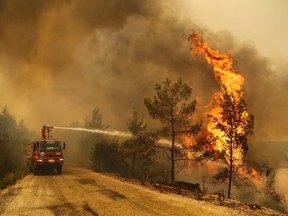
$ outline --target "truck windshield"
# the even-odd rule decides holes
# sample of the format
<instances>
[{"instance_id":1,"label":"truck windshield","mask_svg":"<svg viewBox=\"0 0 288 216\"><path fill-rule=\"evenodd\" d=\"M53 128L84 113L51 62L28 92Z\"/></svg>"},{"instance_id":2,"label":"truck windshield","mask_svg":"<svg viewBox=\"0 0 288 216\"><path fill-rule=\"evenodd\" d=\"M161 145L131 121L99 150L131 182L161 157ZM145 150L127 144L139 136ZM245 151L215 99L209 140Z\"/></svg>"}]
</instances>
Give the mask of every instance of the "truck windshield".
<instances>
[{"instance_id":1,"label":"truck windshield","mask_svg":"<svg viewBox=\"0 0 288 216\"><path fill-rule=\"evenodd\" d=\"M45 142L41 142L40 145L40 151L60 151L62 150L60 141L43 141Z\"/></svg>"}]
</instances>

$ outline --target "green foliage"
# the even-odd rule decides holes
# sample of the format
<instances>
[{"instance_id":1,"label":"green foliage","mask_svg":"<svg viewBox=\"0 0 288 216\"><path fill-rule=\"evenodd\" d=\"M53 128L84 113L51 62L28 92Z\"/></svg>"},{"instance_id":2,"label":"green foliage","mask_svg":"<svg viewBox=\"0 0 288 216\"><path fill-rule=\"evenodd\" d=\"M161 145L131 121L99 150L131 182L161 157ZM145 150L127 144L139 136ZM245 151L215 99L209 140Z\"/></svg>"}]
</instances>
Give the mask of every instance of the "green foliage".
<instances>
[{"instance_id":1,"label":"green foliage","mask_svg":"<svg viewBox=\"0 0 288 216\"><path fill-rule=\"evenodd\" d=\"M79 138L79 147L82 154L87 157L90 153L96 140L102 139L104 136L100 134L87 132ZM94 108L92 112L91 118L86 118L85 121L84 126L85 128L94 129L98 129L103 130L109 127L103 124L102 118L102 114L100 112L99 108Z\"/></svg>"},{"instance_id":2,"label":"green foliage","mask_svg":"<svg viewBox=\"0 0 288 216\"><path fill-rule=\"evenodd\" d=\"M99 108L95 108L92 110L92 114L91 119L87 118L86 117L85 122L84 126L87 128L96 129L105 129L109 126L105 126L102 122L102 114L100 112Z\"/></svg>"},{"instance_id":3,"label":"green foliage","mask_svg":"<svg viewBox=\"0 0 288 216\"><path fill-rule=\"evenodd\" d=\"M134 105L132 107L131 116L129 117L127 125L128 125L128 129L130 130L133 135L137 135L140 131L141 132L145 131L147 127L145 123L144 122L143 117L136 109Z\"/></svg>"},{"instance_id":4,"label":"green foliage","mask_svg":"<svg viewBox=\"0 0 288 216\"><path fill-rule=\"evenodd\" d=\"M91 155L91 159L94 165L95 170L101 172L108 172L117 173L122 175L126 175L126 169L127 171L125 158L118 152L118 149L119 145L117 140L105 137L99 140L95 140L95 142L93 146Z\"/></svg>"},{"instance_id":5,"label":"green foliage","mask_svg":"<svg viewBox=\"0 0 288 216\"><path fill-rule=\"evenodd\" d=\"M12 184L15 184L19 179L23 178L24 175L25 177L26 172L22 169L20 170L19 169L15 170L12 174L12 172L8 173L6 173L4 177L1 179L0 180L0 189L4 188Z\"/></svg>"},{"instance_id":6,"label":"green foliage","mask_svg":"<svg viewBox=\"0 0 288 216\"><path fill-rule=\"evenodd\" d=\"M32 133L28 130L24 124L23 120L20 121L20 123L17 123L13 116L10 114L7 107L4 107L0 115L0 182L2 186L10 183L11 182L7 176L7 174L14 176L13 172L14 174L25 167L25 146L28 142L28 140L32 138ZM10 179L15 179L14 177Z\"/></svg>"},{"instance_id":7,"label":"green foliage","mask_svg":"<svg viewBox=\"0 0 288 216\"><path fill-rule=\"evenodd\" d=\"M144 99L144 103L148 110L148 111L152 118L160 120L164 125L163 131L167 132L166 136L171 137L171 146L170 150L171 154L171 179L174 183L175 172L174 168L175 154L175 140L177 135L184 134L193 134L201 128L202 122L199 122L195 124L192 124L192 115L194 114L196 107L196 100L189 101L192 92L192 88L188 84L183 82L180 77L177 82L173 83L168 78L161 84L163 85L157 83L155 88L156 94L153 99L146 97Z\"/></svg>"},{"instance_id":8,"label":"green foliage","mask_svg":"<svg viewBox=\"0 0 288 216\"><path fill-rule=\"evenodd\" d=\"M151 166L154 159L155 153L155 144L157 141L156 136L146 130L147 128L146 124L145 124L142 116L136 109L134 105L133 105L131 113L127 123L128 128L134 136L130 139L123 142L120 147L120 153L127 159L129 167L131 177L141 177L149 172Z\"/></svg>"},{"instance_id":9,"label":"green foliage","mask_svg":"<svg viewBox=\"0 0 288 216\"><path fill-rule=\"evenodd\" d=\"M183 82L180 77L176 83L172 84L172 81L167 78L162 85L157 83L155 88L156 92L156 96L152 99L147 97L144 98L144 103L148 110L148 111L152 118L158 119L168 127L170 131L169 135L175 134L175 136L182 133L195 133L196 127L199 128L200 124L196 125L192 125L191 122L192 115L194 114L196 107L196 100L188 102L191 96L192 88L188 84ZM174 127L173 131L171 131L172 124Z\"/></svg>"},{"instance_id":10,"label":"green foliage","mask_svg":"<svg viewBox=\"0 0 288 216\"><path fill-rule=\"evenodd\" d=\"M90 159L96 171L103 172L107 172L118 173L124 175L127 169L126 166L126 161L118 151L119 145L117 139L112 139L102 134L95 133L91 133L87 132L79 138L79 146L82 156ZM103 122L101 113L99 108L94 108L92 112L91 118L86 118L85 120L84 127L86 128L104 130L108 128Z\"/></svg>"},{"instance_id":11,"label":"green foliage","mask_svg":"<svg viewBox=\"0 0 288 216\"><path fill-rule=\"evenodd\" d=\"M143 176L148 174L155 158L156 151L155 146L155 145L157 141L157 137L153 133L145 131L144 131L137 133L137 135L121 144L120 149L121 154L127 159L128 159L130 169L130 173L131 177L135 177L140 178Z\"/></svg>"}]
</instances>

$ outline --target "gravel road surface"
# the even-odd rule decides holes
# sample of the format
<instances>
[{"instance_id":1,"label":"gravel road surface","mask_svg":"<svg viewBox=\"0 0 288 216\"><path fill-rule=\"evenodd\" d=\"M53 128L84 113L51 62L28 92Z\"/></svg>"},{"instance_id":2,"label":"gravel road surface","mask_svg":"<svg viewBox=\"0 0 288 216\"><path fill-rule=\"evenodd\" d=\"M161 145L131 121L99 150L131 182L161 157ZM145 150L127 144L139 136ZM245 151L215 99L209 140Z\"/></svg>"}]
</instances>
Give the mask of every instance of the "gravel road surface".
<instances>
[{"instance_id":1,"label":"gravel road surface","mask_svg":"<svg viewBox=\"0 0 288 216\"><path fill-rule=\"evenodd\" d=\"M131 184L119 180L109 176L96 173L91 170L70 165L65 165L63 169L62 175L52 174L44 174L37 176L30 174L16 184L10 187L0 191L0 215L18 216L23 215L55 216L76 215L111 215L115 216L117 215L126 216L137 215L141 216L150 215L176 216L195 215L199 216L206 215L216 215L227 216L235 215L239 216L248 214L236 209L209 204L209 203L188 198L173 194L163 194L159 192L150 190L140 185Z\"/></svg>"}]
</instances>

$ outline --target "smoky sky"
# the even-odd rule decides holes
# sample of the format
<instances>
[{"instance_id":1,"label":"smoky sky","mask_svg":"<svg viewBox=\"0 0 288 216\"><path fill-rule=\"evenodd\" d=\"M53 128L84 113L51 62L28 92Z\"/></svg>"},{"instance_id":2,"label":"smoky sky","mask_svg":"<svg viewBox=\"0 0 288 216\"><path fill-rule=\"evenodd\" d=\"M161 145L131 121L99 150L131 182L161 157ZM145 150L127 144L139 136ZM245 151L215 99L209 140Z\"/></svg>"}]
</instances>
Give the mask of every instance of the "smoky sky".
<instances>
[{"instance_id":1,"label":"smoky sky","mask_svg":"<svg viewBox=\"0 0 288 216\"><path fill-rule=\"evenodd\" d=\"M175 80L180 76L193 87L193 97L199 97L199 106L204 107L213 92L219 88L213 76L212 67L206 63L203 57L194 58L187 42L187 38L193 29L203 29L199 25L178 12L182 2L142 0L113 0L109 1L99 0L89 0L43 1L39 0L15 1L1 0L0 8L0 106L8 105L8 109L19 119L23 118L28 127L39 130L43 124L54 126L67 125L76 120L82 121L98 106L103 115L103 121L114 129L126 130L126 123L132 104L144 112L145 120L150 121L149 116L143 104L144 96L153 96L155 83L161 83L166 77ZM275 69L269 59L265 59L251 44L239 44L229 32L214 33L206 29L203 34L212 47L233 55L235 68L245 75L244 95L250 113L255 115L255 124L254 139L266 140L287 139L287 130L285 126L288 119L286 113L288 102L285 98L288 87L288 78L278 71L285 71L287 65L283 64ZM151 121L152 127L155 121Z\"/></svg>"}]
</instances>

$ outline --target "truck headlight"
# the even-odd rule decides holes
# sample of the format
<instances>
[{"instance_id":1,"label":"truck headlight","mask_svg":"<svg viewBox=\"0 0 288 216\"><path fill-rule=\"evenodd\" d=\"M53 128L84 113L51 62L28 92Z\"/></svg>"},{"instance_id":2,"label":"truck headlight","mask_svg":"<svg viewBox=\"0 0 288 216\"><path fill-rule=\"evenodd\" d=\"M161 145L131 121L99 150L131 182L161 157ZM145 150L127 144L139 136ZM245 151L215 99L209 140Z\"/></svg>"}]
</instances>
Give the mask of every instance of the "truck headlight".
<instances>
[{"instance_id":1,"label":"truck headlight","mask_svg":"<svg viewBox=\"0 0 288 216\"><path fill-rule=\"evenodd\" d=\"M38 159L37 162L42 162L43 160L42 159Z\"/></svg>"}]
</instances>

